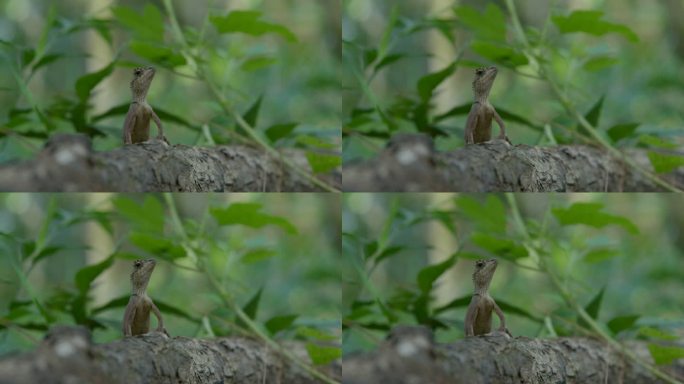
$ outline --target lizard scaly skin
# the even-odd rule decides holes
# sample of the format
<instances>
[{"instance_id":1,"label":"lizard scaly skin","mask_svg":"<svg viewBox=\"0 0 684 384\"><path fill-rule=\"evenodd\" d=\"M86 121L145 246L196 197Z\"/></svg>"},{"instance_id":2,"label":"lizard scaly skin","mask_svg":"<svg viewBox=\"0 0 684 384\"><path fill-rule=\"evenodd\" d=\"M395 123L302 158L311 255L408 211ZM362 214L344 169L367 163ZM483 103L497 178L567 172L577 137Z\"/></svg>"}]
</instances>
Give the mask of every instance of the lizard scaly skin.
<instances>
[{"instance_id":1,"label":"lizard scaly skin","mask_svg":"<svg viewBox=\"0 0 684 384\"><path fill-rule=\"evenodd\" d=\"M472 277L475 290L474 294L469 305L465 319L465 336L489 335L492 327L492 310L496 313L500 321L500 325L496 333L501 333L510 336L510 332L507 330L503 313L494 300L487 292L498 263L496 259L491 259L487 260L478 260Z\"/></svg>"},{"instance_id":2,"label":"lizard scaly skin","mask_svg":"<svg viewBox=\"0 0 684 384\"><path fill-rule=\"evenodd\" d=\"M465 140L466 144L471 144L484 142L491 140L492 122L494 118L500 127L500 134L497 138L510 142L505 133L505 126L503 121L495 109L488 101L488 96L498 72L496 67L491 66L478 68L477 67L472 85L475 101L468 115L465 130Z\"/></svg>"},{"instance_id":3,"label":"lizard scaly skin","mask_svg":"<svg viewBox=\"0 0 684 384\"><path fill-rule=\"evenodd\" d=\"M164 135L161 121L146 100L146 96L155 74L155 69L152 67L139 67L134 69L134 77L130 84L130 88L132 92L133 99L125 119L123 134L123 138L124 144L132 144L142 142L149 140L150 134L150 119L153 119L158 128L158 132L157 139L168 142Z\"/></svg>"},{"instance_id":4,"label":"lizard scaly skin","mask_svg":"<svg viewBox=\"0 0 684 384\"><path fill-rule=\"evenodd\" d=\"M146 293L146 289L153 271L157 262L153 259L146 260L136 260L130 277L132 288L132 293L125 311L123 322L123 332L124 336L133 336L148 333L150 325L150 311L152 311L157 318L158 324L156 331L161 332L168 336L163 324L163 320L159 310L148 295Z\"/></svg>"}]
</instances>

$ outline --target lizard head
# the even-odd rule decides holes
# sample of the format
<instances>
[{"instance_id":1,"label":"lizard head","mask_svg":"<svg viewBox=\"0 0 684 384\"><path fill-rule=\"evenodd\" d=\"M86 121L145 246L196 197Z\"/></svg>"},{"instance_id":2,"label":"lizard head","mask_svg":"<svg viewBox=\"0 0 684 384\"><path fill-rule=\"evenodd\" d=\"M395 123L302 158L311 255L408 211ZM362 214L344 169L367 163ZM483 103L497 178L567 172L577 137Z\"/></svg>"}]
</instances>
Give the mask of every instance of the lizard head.
<instances>
[{"instance_id":1,"label":"lizard head","mask_svg":"<svg viewBox=\"0 0 684 384\"><path fill-rule=\"evenodd\" d=\"M134 69L133 74L134 76L130 84L130 86L133 96L134 101L140 101L144 100L149 89L151 83L154 77L156 72L154 68L149 66L147 67L138 67Z\"/></svg>"},{"instance_id":2,"label":"lizard head","mask_svg":"<svg viewBox=\"0 0 684 384\"><path fill-rule=\"evenodd\" d=\"M488 67L480 67L476 69L475 73L475 77L473 81L472 86L473 92L476 100L481 101L486 100L491 89L493 83L498 73L498 69L493 66Z\"/></svg>"},{"instance_id":3,"label":"lizard head","mask_svg":"<svg viewBox=\"0 0 684 384\"><path fill-rule=\"evenodd\" d=\"M135 261L133 265L133 270L130 276L131 284L133 289L133 293L140 295L144 294L151 275L156 265L156 259L141 259Z\"/></svg>"},{"instance_id":4,"label":"lizard head","mask_svg":"<svg viewBox=\"0 0 684 384\"><path fill-rule=\"evenodd\" d=\"M475 286L476 293L485 293L488 289L494 273L497 267L498 263L496 259L490 259L486 260L479 260L476 262L475 269L472 276L474 286Z\"/></svg>"}]
</instances>

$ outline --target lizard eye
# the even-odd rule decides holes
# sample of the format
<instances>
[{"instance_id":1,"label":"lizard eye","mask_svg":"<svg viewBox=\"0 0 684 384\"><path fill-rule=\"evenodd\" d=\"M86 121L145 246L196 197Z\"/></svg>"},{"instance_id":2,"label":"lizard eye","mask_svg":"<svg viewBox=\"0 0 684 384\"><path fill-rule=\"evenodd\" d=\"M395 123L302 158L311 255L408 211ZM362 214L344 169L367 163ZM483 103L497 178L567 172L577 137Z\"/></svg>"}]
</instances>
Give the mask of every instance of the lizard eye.
<instances>
[{"instance_id":1,"label":"lizard eye","mask_svg":"<svg viewBox=\"0 0 684 384\"><path fill-rule=\"evenodd\" d=\"M476 69L476 73L477 75L481 75L485 72L484 68L478 68Z\"/></svg>"},{"instance_id":2,"label":"lizard eye","mask_svg":"<svg viewBox=\"0 0 684 384\"><path fill-rule=\"evenodd\" d=\"M134 264L135 267L137 268L141 266L142 266L142 261L140 260L136 260Z\"/></svg>"},{"instance_id":3,"label":"lizard eye","mask_svg":"<svg viewBox=\"0 0 684 384\"><path fill-rule=\"evenodd\" d=\"M143 72L142 68L137 68L134 70L134 74L137 76L138 76Z\"/></svg>"},{"instance_id":4,"label":"lizard eye","mask_svg":"<svg viewBox=\"0 0 684 384\"><path fill-rule=\"evenodd\" d=\"M484 264L484 261L480 260L476 262L476 266L479 268L483 266L484 266L485 262Z\"/></svg>"}]
</instances>

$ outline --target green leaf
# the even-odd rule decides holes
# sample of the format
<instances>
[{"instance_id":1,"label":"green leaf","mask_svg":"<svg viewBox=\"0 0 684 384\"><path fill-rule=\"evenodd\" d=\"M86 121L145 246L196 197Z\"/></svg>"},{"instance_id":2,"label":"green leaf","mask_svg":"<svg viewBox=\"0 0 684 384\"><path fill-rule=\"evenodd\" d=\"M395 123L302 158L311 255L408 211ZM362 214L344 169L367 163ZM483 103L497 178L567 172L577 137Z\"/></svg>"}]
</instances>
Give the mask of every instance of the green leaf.
<instances>
[{"instance_id":1,"label":"green leaf","mask_svg":"<svg viewBox=\"0 0 684 384\"><path fill-rule=\"evenodd\" d=\"M247 112L243 115L243 119L252 127L256 127L259 112L261 104L263 100L263 95L261 95L250 107Z\"/></svg>"},{"instance_id":2,"label":"green leaf","mask_svg":"<svg viewBox=\"0 0 684 384\"><path fill-rule=\"evenodd\" d=\"M590 263L595 263L603 261L620 255L621 254L618 250L610 248L599 248L589 251L584 257L584 261Z\"/></svg>"},{"instance_id":3,"label":"green leaf","mask_svg":"<svg viewBox=\"0 0 684 384\"><path fill-rule=\"evenodd\" d=\"M638 333L640 336L644 336L648 338L654 339L658 339L668 341L672 341L680 339L675 335L671 334L660 329L649 327L641 327Z\"/></svg>"},{"instance_id":4,"label":"green leaf","mask_svg":"<svg viewBox=\"0 0 684 384\"><path fill-rule=\"evenodd\" d=\"M430 265L420 270L417 276L417 283L420 290L425 294L430 292L435 281L445 272L453 266L457 258L457 254L454 254L442 262L434 265Z\"/></svg>"},{"instance_id":5,"label":"green leaf","mask_svg":"<svg viewBox=\"0 0 684 384\"><path fill-rule=\"evenodd\" d=\"M104 271L110 267L113 263L114 259L114 255L111 255L101 262L97 264L87 266L81 269L76 273L75 278L75 284L80 293L83 295L87 292L89 288L91 283Z\"/></svg>"},{"instance_id":6,"label":"green leaf","mask_svg":"<svg viewBox=\"0 0 684 384\"><path fill-rule=\"evenodd\" d=\"M186 64L186 59L182 54L175 52L170 48L160 43L152 43L140 41L134 41L129 44L130 50L140 57L150 60L152 62L168 68L174 68Z\"/></svg>"},{"instance_id":7,"label":"green leaf","mask_svg":"<svg viewBox=\"0 0 684 384\"><path fill-rule=\"evenodd\" d=\"M262 205L258 203L234 203L226 208L211 208L210 211L212 215L217 221L219 225L243 225L254 228L261 228L267 225L277 225L290 234L297 234L297 228L285 219L281 217L268 215L260 212Z\"/></svg>"},{"instance_id":8,"label":"green leaf","mask_svg":"<svg viewBox=\"0 0 684 384\"><path fill-rule=\"evenodd\" d=\"M265 134L271 143L274 143L283 138L289 135L298 125L298 123L287 123L285 124L277 124L270 127L266 129Z\"/></svg>"},{"instance_id":9,"label":"green leaf","mask_svg":"<svg viewBox=\"0 0 684 384\"><path fill-rule=\"evenodd\" d=\"M471 49L483 57L502 64L506 66L515 67L526 65L528 61L527 57L521 52L507 45L487 42L476 40L471 45Z\"/></svg>"},{"instance_id":10,"label":"green leaf","mask_svg":"<svg viewBox=\"0 0 684 384\"><path fill-rule=\"evenodd\" d=\"M82 102L87 101L89 97L91 92L100 82L111 74L113 70L114 66L114 61L99 71L88 74L81 77L76 81L75 86L76 93L81 101Z\"/></svg>"},{"instance_id":11,"label":"green leaf","mask_svg":"<svg viewBox=\"0 0 684 384\"><path fill-rule=\"evenodd\" d=\"M596 228L602 228L609 225L617 225L621 226L626 230L633 234L639 234L639 228L625 217L612 215L602 212L603 206L601 203L580 202L572 205L568 208L553 208L552 212L561 225L575 225L580 224L590 226Z\"/></svg>"},{"instance_id":12,"label":"green leaf","mask_svg":"<svg viewBox=\"0 0 684 384\"><path fill-rule=\"evenodd\" d=\"M593 72L601 70L616 64L619 62L619 59L609 56L597 56L599 57L594 57L587 61L584 65L585 70Z\"/></svg>"},{"instance_id":13,"label":"green leaf","mask_svg":"<svg viewBox=\"0 0 684 384\"><path fill-rule=\"evenodd\" d=\"M603 287L592 300L585 308L585 310L593 319L597 319L599 313L602 300L605 291L605 287Z\"/></svg>"},{"instance_id":14,"label":"green leaf","mask_svg":"<svg viewBox=\"0 0 684 384\"><path fill-rule=\"evenodd\" d=\"M506 221L507 217L505 208L500 199L493 195L487 195L486 200L482 202L470 195L462 195L455 200L460 210L470 221L474 223L478 229L484 232L490 232L502 234L506 231Z\"/></svg>"},{"instance_id":15,"label":"green leaf","mask_svg":"<svg viewBox=\"0 0 684 384\"><path fill-rule=\"evenodd\" d=\"M429 101L433 92L436 87L440 84L447 78L452 75L457 66L455 61L445 68L437 72L424 76L420 78L417 84L417 89L420 96L424 103Z\"/></svg>"},{"instance_id":16,"label":"green leaf","mask_svg":"<svg viewBox=\"0 0 684 384\"><path fill-rule=\"evenodd\" d=\"M338 339L337 336L332 335L324 332L315 328L309 327L301 327L297 329L297 335L298 335L309 340L314 339L322 341L334 341Z\"/></svg>"},{"instance_id":17,"label":"green leaf","mask_svg":"<svg viewBox=\"0 0 684 384\"><path fill-rule=\"evenodd\" d=\"M676 150L679 146L674 143L657 136L647 135L641 135L639 138L639 143L648 146L658 148Z\"/></svg>"},{"instance_id":18,"label":"green leaf","mask_svg":"<svg viewBox=\"0 0 684 384\"><path fill-rule=\"evenodd\" d=\"M516 241L504 238L495 237L485 233L473 233L471 239L473 243L497 256L507 259L511 259L513 260L526 257L528 253L524 246L518 244Z\"/></svg>"},{"instance_id":19,"label":"green leaf","mask_svg":"<svg viewBox=\"0 0 684 384\"><path fill-rule=\"evenodd\" d=\"M244 313L251 319L255 321L258 307L263 289L263 287L261 287L243 308ZM238 320L238 325L244 326L245 324Z\"/></svg>"},{"instance_id":20,"label":"green leaf","mask_svg":"<svg viewBox=\"0 0 684 384\"><path fill-rule=\"evenodd\" d=\"M219 33L243 33L256 36L273 33L277 34L291 42L296 42L297 38L290 30L283 26L266 22L259 20L262 14L258 11L246 11L238 10L231 12L225 16L211 16L210 20Z\"/></svg>"},{"instance_id":21,"label":"green leaf","mask_svg":"<svg viewBox=\"0 0 684 384\"><path fill-rule=\"evenodd\" d=\"M247 72L252 72L272 65L277 63L277 59L270 57L262 56L257 57L253 57L246 61L241 65L241 69Z\"/></svg>"},{"instance_id":22,"label":"green leaf","mask_svg":"<svg viewBox=\"0 0 684 384\"><path fill-rule=\"evenodd\" d=\"M290 328L294 322L300 315L283 315L281 316L277 316L273 317L267 321L266 321L264 325L271 335L274 335L283 330Z\"/></svg>"},{"instance_id":23,"label":"green leaf","mask_svg":"<svg viewBox=\"0 0 684 384\"><path fill-rule=\"evenodd\" d=\"M622 331L632 328L636 322L642 315L627 315L625 316L619 316L612 319L607 323L608 328L614 333L612 334L617 334Z\"/></svg>"},{"instance_id":24,"label":"green leaf","mask_svg":"<svg viewBox=\"0 0 684 384\"><path fill-rule=\"evenodd\" d=\"M263 248L259 248L248 251L240 260L244 263L249 264L265 260L274 256L277 255L277 252L271 249Z\"/></svg>"},{"instance_id":25,"label":"green leaf","mask_svg":"<svg viewBox=\"0 0 684 384\"><path fill-rule=\"evenodd\" d=\"M155 303L162 313L167 314L171 314L179 317L184 318L192 322L199 323L200 319L191 315L187 312L177 307L161 301L155 299L154 303Z\"/></svg>"},{"instance_id":26,"label":"green leaf","mask_svg":"<svg viewBox=\"0 0 684 384\"><path fill-rule=\"evenodd\" d=\"M657 365L668 365L672 363L676 360L684 357L684 348L680 347L670 346L664 346L656 344L649 344L648 348L654 360Z\"/></svg>"},{"instance_id":27,"label":"green leaf","mask_svg":"<svg viewBox=\"0 0 684 384\"><path fill-rule=\"evenodd\" d=\"M311 343L307 343L306 347L308 354L312 361L316 365L326 365L338 359L342 356L342 351L340 347L324 346L318 345Z\"/></svg>"},{"instance_id":28,"label":"green leaf","mask_svg":"<svg viewBox=\"0 0 684 384\"><path fill-rule=\"evenodd\" d=\"M597 127L599 119L605 96L604 94L598 101L597 101L591 109L585 116L586 119L592 126Z\"/></svg>"},{"instance_id":29,"label":"green leaf","mask_svg":"<svg viewBox=\"0 0 684 384\"><path fill-rule=\"evenodd\" d=\"M173 241L160 235L150 235L146 233L134 232L129 237L129 241L141 249L144 250L152 255L157 255L169 259L175 259L185 257L185 251L182 246L175 245Z\"/></svg>"},{"instance_id":30,"label":"green leaf","mask_svg":"<svg viewBox=\"0 0 684 384\"><path fill-rule=\"evenodd\" d=\"M640 123L627 123L623 124L619 124L615 125L607 130L608 135L613 142L616 142L622 139L634 136L637 128L639 127Z\"/></svg>"},{"instance_id":31,"label":"green leaf","mask_svg":"<svg viewBox=\"0 0 684 384\"><path fill-rule=\"evenodd\" d=\"M601 36L608 33L617 33L621 34L631 42L635 42L639 41L638 36L629 28L625 25L607 22L601 19L603 15L603 11L585 10L573 11L569 16L553 16L552 19L562 34L581 32L591 34L597 36Z\"/></svg>"},{"instance_id":32,"label":"green leaf","mask_svg":"<svg viewBox=\"0 0 684 384\"><path fill-rule=\"evenodd\" d=\"M134 229L148 233L161 235L163 232L165 215L163 207L157 198L151 195L147 195L141 205L135 201L125 197L117 197L112 200L118 214L122 215L126 220Z\"/></svg>"},{"instance_id":33,"label":"green leaf","mask_svg":"<svg viewBox=\"0 0 684 384\"><path fill-rule=\"evenodd\" d=\"M538 323L542 323L543 319L535 316L523 309L517 306L508 303L497 298L496 302L505 314L516 314L523 317L527 318Z\"/></svg>"},{"instance_id":34,"label":"green leaf","mask_svg":"<svg viewBox=\"0 0 684 384\"><path fill-rule=\"evenodd\" d=\"M482 14L472 7L467 5L456 7L454 11L460 22L473 31L476 36L481 39L504 42L506 38L506 27L507 23L503 12L491 2Z\"/></svg>"},{"instance_id":35,"label":"green leaf","mask_svg":"<svg viewBox=\"0 0 684 384\"><path fill-rule=\"evenodd\" d=\"M147 3L144 8L142 14L132 8L124 6L113 7L112 11L117 21L128 29L132 31L135 36L143 40L147 40L162 43L164 34L164 27L162 15L156 7L149 3Z\"/></svg>"},{"instance_id":36,"label":"green leaf","mask_svg":"<svg viewBox=\"0 0 684 384\"><path fill-rule=\"evenodd\" d=\"M684 166L684 156L678 155L673 155L649 151L648 156L650 161L653 166L656 173L667 173L671 172L680 167Z\"/></svg>"},{"instance_id":37,"label":"green leaf","mask_svg":"<svg viewBox=\"0 0 684 384\"><path fill-rule=\"evenodd\" d=\"M317 174L329 172L337 168L342 165L342 160L340 156L335 154L328 154L309 151L306 154L307 159L312 169L313 173Z\"/></svg>"}]
</instances>

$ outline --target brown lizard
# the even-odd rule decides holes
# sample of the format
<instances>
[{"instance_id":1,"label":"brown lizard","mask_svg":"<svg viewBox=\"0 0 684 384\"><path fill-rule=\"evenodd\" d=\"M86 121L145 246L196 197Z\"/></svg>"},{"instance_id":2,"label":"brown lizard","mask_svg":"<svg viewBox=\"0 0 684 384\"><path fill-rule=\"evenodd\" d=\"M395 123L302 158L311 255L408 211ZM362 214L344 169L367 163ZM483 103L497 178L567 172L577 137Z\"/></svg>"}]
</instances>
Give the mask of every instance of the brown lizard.
<instances>
[{"instance_id":1,"label":"brown lizard","mask_svg":"<svg viewBox=\"0 0 684 384\"><path fill-rule=\"evenodd\" d=\"M504 122L495 109L488 100L488 96L498 72L497 67L492 66L488 67L481 67L476 69L475 76L472 85L475 100L468 115L465 130L465 140L466 144L482 143L491 139L492 123L492 118L495 119L500 128L500 133L498 138L507 141L510 145L510 141L506 136Z\"/></svg>"},{"instance_id":2,"label":"brown lizard","mask_svg":"<svg viewBox=\"0 0 684 384\"><path fill-rule=\"evenodd\" d=\"M510 332L506 328L504 316L502 311L488 292L488 289L498 264L497 259L491 259L487 260L478 260L472 277L475 290L474 294L469 305L465 319L465 336L488 335L494 335L501 334L510 336ZM492 311L495 311L500 321L500 326L496 332L490 333L492 326Z\"/></svg>"},{"instance_id":3,"label":"brown lizard","mask_svg":"<svg viewBox=\"0 0 684 384\"><path fill-rule=\"evenodd\" d=\"M125 311L123 322L123 332L124 336L133 336L148 333L150 326L150 309L158 319L157 332L161 332L168 336L168 332L164 329L163 320L160 311L146 293L146 289L153 271L157 262L153 259L136 260L130 277L132 288L132 293Z\"/></svg>"},{"instance_id":4,"label":"brown lizard","mask_svg":"<svg viewBox=\"0 0 684 384\"><path fill-rule=\"evenodd\" d=\"M146 96L156 71L153 67L139 67L134 69L134 77L130 84L130 88L132 92L133 99L125 119L123 134L123 138L124 144L130 144L142 142L149 140L150 134L150 119L153 119L158 128L158 134L157 139L168 142L164 135L161 121L146 100Z\"/></svg>"}]
</instances>

